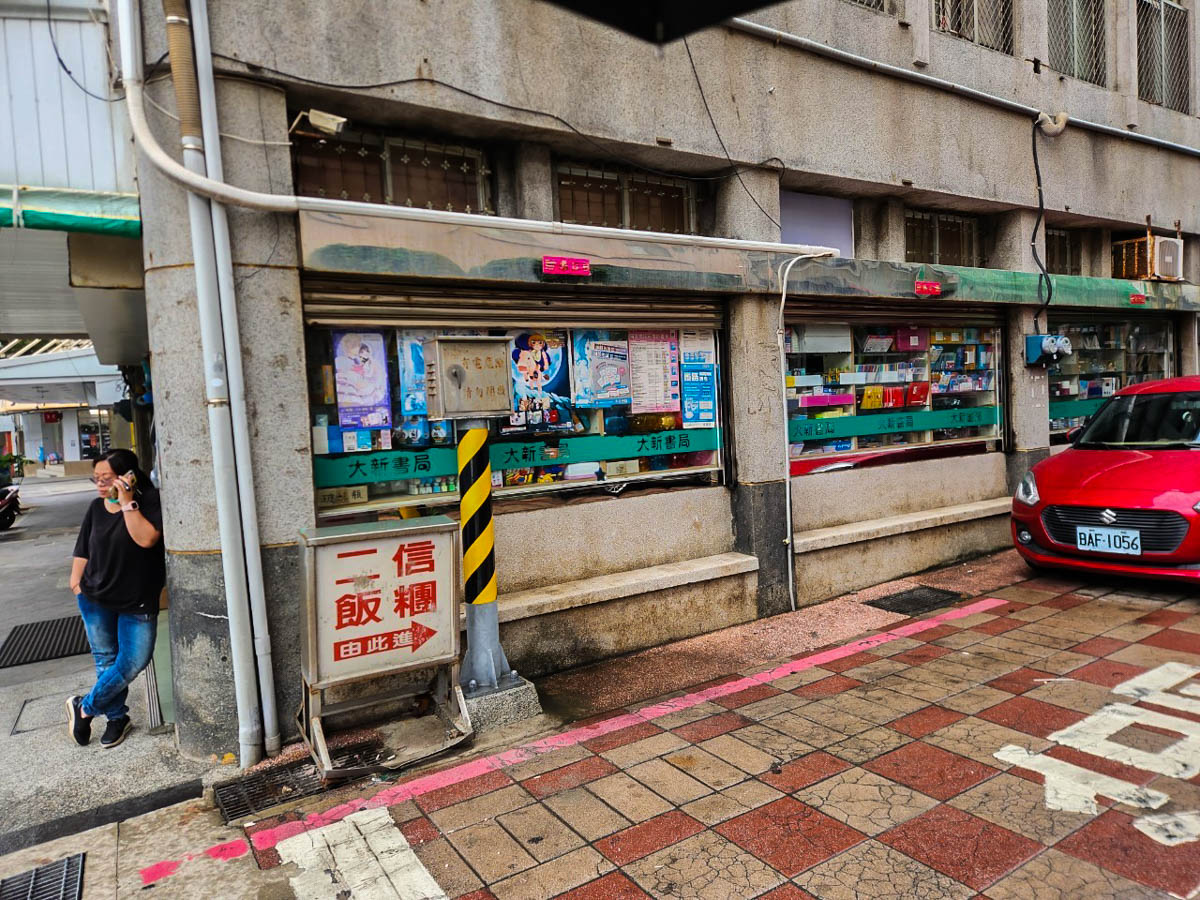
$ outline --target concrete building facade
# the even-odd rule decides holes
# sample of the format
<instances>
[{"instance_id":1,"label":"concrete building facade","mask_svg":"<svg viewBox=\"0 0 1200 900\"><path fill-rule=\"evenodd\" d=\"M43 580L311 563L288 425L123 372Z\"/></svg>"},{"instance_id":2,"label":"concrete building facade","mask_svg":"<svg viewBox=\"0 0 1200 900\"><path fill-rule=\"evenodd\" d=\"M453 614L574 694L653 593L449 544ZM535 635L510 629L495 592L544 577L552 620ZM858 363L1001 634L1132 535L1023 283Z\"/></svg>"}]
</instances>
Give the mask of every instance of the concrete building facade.
<instances>
[{"instance_id":1,"label":"concrete building facade","mask_svg":"<svg viewBox=\"0 0 1200 900\"><path fill-rule=\"evenodd\" d=\"M336 333L441 328L711 331L719 365L718 453L672 474L673 461L561 490L498 492L495 529L502 637L513 665L533 676L786 610L1006 544L1011 487L1094 402L1095 374L1026 366L1023 337L1041 328L1032 241L1038 205L1029 108L1094 124L1038 138L1046 226L1035 246L1057 262L1049 325L1089 339L1135 334L1141 343L1130 374L1164 370L1197 374L1195 286L1112 277L1112 243L1144 233L1183 234L1189 280L1200 264L1200 201L1191 185L1200 140L1194 51L1152 85L1138 83L1136 0L1101 3L1102 39L1064 62L1060 29L1041 0L1016 0L1011 18L954 25L940 2L861 3L842 0L785 3L660 48L532 0L492 3L361 4L352 18L337 3L215 4L209 12L226 181L259 192L361 201L353 214L229 212L277 696L287 715L299 704L300 528L388 516L414 501L405 491L336 495L358 483L322 474L348 455L318 444L331 423L318 387ZM223 588L185 191L139 157L146 301L164 499L175 701L181 747L191 754L224 753L238 741ZM409 207L408 153L475 172L447 205L473 220L387 217L369 206ZM180 137L169 79L150 84L148 118L160 145L177 155ZM152 4L141 13L146 66L165 53L163 13ZM599 279L548 275L545 259L589 259ZM871 431L860 417L891 406L919 417ZM948 406L938 389L959 376L982 379ZM347 119L340 136L313 128L311 109ZM604 234L548 226L522 231L511 219L599 226ZM369 457L402 457L403 428L393 428L397 445L370 444ZM833 246L832 259L809 259L800 245ZM420 502L434 512L453 508L453 494ZM1176 147L1139 142L1103 129L1158 138ZM804 394L814 378L844 393ZM616 436L591 417L584 436ZM1196 15L1187 14L1186 46L1195 46ZM825 416L831 395L852 415Z\"/></svg>"}]
</instances>

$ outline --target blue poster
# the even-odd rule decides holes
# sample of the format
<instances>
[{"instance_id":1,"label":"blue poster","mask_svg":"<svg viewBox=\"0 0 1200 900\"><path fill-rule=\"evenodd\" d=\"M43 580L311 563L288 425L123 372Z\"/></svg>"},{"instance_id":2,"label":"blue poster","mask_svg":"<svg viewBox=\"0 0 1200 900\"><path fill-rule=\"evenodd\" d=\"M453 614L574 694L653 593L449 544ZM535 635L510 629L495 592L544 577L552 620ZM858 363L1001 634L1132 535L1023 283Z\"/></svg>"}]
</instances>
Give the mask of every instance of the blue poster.
<instances>
[{"instance_id":1,"label":"blue poster","mask_svg":"<svg viewBox=\"0 0 1200 900\"><path fill-rule=\"evenodd\" d=\"M573 404L581 408L602 408L630 403L631 395L628 339L624 331L592 330L572 330L571 335Z\"/></svg>"},{"instance_id":2,"label":"blue poster","mask_svg":"<svg viewBox=\"0 0 1200 900\"><path fill-rule=\"evenodd\" d=\"M384 334L377 332L333 332L334 366L339 425L344 428L388 428L391 424L391 404Z\"/></svg>"},{"instance_id":3,"label":"blue poster","mask_svg":"<svg viewBox=\"0 0 1200 900\"><path fill-rule=\"evenodd\" d=\"M509 428L541 430L571 429L569 364L566 332L545 330L537 332L523 331L510 332L510 345L511 371L514 386L513 413Z\"/></svg>"},{"instance_id":4,"label":"blue poster","mask_svg":"<svg viewBox=\"0 0 1200 900\"><path fill-rule=\"evenodd\" d=\"M714 333L709 330L682 330L680 339L681 361L681 391L682 423L684 428L709 428L717 425L717 373L715 340Z\"/></svg>"},{"instance_id":5,"label":"blue poster","mask_svg":"<svg viewBox=\"0 0 1200 900\"><path fill-rule=\"evenodd\" d=\"M436 337L436 332L429 330L403 330L397 332L397 350L399 366L400 399L402 412L405 417L424 416L427 412L425 380L424 341Z\"/></svg>"}]
</instances>

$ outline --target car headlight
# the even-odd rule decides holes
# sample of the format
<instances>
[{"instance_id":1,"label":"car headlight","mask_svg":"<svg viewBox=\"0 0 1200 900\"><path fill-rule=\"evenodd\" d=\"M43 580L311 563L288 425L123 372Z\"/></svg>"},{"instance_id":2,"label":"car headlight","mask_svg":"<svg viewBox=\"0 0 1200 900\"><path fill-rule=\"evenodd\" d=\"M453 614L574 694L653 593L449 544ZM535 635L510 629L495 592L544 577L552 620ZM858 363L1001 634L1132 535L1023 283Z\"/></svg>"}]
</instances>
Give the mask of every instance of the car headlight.
<instances>
[{"instance_id":1,"label":"car headlight","mask_svg":"<svg viewBox=\"0 0 1200 900\"><path fill-rule=\"evenodd\" d=\"M1018 486L1015 493L1015 499L1022 504L1030 506L1035 506L1040 502L1040 498L1035 477L1033 472L1029 471L1024 476Z\"/></svg>"}]
</instances>

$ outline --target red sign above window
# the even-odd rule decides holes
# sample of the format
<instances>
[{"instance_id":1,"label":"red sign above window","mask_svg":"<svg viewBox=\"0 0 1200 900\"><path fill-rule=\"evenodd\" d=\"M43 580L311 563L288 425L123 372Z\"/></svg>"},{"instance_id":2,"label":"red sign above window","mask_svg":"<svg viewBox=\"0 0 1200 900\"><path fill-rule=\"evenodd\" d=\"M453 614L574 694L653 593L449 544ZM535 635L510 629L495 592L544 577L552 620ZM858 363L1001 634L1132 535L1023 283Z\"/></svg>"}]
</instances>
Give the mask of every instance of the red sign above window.
<instances>
[{"instance_id":1,"label":"red sign above window","mask_svg":"<svg viewBox=\"0 0 1200 900\"><path fill-rule=\"evenodd\" d=\"M586 258L579 258L544 256L542 262L542 273L548 275L591 276L590 261Z\"/></svg>"},{"instance_id":2,"label":"red sign above window","mask_svg":"<svg viewBox=\"0 0 1200 900\"><path fill-rule=\"evenodd\" d=\"M917 296L940 296L942 292L942 287L939 282L929 281L916 281L914 291Z\"/></svg>"},{"instance_id":3,"label":"red sign above window","mask_svg":"<svg viewBox=\"0 0 1200 900\"><path fill-rule=\"evenodd\" d=\"M1129 301L1131 305L1145 305L1147 299L1145 294L1139 293L1130 294Z\"/></svg>"}]
</instances>

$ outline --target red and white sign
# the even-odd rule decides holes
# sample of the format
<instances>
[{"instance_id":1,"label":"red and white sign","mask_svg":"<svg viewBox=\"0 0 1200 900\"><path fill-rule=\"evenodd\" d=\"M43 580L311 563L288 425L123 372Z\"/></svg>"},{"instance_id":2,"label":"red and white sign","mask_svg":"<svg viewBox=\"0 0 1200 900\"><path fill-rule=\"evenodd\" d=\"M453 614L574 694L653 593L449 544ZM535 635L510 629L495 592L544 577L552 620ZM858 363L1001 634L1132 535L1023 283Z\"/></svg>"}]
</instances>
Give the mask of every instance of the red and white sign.
<instances>
[{"instance_id":1,"label":"red and white sign","mask_svg":"<svg viewBox=\"0 0 1200 900\"><path fill-rule=\"evenodd\" d=\"M590 261L586 258L559 257L553 256L543 256L542 263L542 273L548 275L591 276Z\"/></svg>"},{"instance_id":2,"label":"red and white sign","mask_svg":"<svg viewBox=\"0 0 1200 900\"><path fill-rule=\"evenodd\" d=\"M914 291L917 296L940 296L942 293L942 287L939 282L931 281L916 281Z\"/></svg>"},{"instance_id":3,"label":"red and white sign","mask_svg":"<svg viewBox=\"0 0 1200 900\"><path fill-rule=\"evenodd\" d=\"M1145 305L1147 300L1145 293L1132 293L1129 297L1129 301L1131 305Z\"/></svg>"},{"instance_id":4,"label":"red and white sign","mask_svg":"<svg viewBox=\"0 0 1200 900\"><path fill-rule=\"evenodd\" d=\"M412 533L315 546L317 681L327 682L366 676L395 669L426 666L452 657L456 654L455 585L456 572L454 531L427 532L413 529Z\"/></svg>"}]
</instances>

